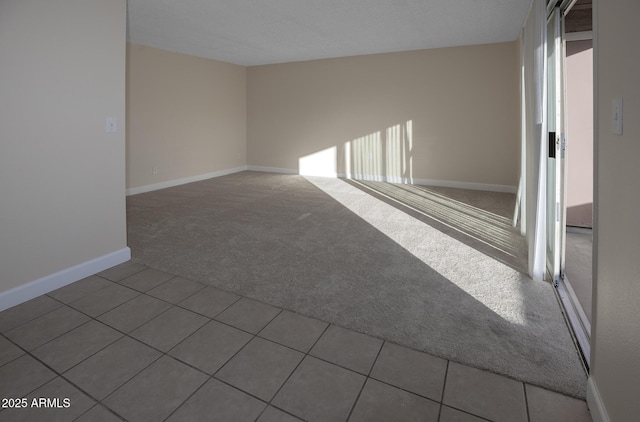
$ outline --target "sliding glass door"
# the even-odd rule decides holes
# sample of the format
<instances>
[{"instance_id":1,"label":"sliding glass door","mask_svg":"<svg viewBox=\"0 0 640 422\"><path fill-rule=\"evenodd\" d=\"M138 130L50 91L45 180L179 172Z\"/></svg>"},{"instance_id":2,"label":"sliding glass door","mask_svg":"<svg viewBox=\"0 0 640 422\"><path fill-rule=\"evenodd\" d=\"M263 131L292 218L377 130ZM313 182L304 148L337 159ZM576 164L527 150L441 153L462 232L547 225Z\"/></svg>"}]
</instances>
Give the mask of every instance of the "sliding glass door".
<instances>
[{"instance_id":1,"label":"sliding glass door","mask_svg":"<svg viewBox=\"0 0 640 422\"><path fill-rule=\"evenodd\" d=\"M566 117L565 62L564 17L571 2L566 0L560 6L549 10L547 26L547 109L548 155L547 160L546 237L547 275L557 288L558 293L583 355L585 364L588 365L590 358L590 326L582 316L584 314L570 286L565 279L566 219L566 146L567 142Z\"/></svg>"},{"instance_id":2,"label":"sliding glass door","mask_svg":"<svg viewBox=\"0 0 640 422\"><path fill-rule=\"evenodd\" d=\"M564 271L565 215L564 197L565 193L565 127L564 104L565 100L564 75L563 15L559 8L555 8L549 17L547 25L547 114L548 136L547 181L547 231L546 235L547 243L546 247L547 255L547 271L551 279L555 281L560 279Z\"/></svg>"}]
</instances>

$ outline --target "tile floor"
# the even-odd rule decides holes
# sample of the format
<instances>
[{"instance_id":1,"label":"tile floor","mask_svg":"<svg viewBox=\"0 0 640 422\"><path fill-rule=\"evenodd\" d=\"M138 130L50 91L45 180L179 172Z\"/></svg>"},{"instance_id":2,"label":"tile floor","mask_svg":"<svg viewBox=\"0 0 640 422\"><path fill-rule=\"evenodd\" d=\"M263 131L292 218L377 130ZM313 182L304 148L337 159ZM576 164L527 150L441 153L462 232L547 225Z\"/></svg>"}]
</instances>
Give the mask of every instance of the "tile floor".
<instances>
[{"instance_id":1,"label":"tile floor","mask_svg":"<svg viewBox=\"0 0 640 422\"><path fill-rule=\"evenodd\" d=\"M585 402L504 377L425 354L230 293L128 262L0 313L0 397L5 405L16 405L11 399L27 398L27 408L1 408L0 421L259 421L428 421L457 422L487 421L591 421ZM34 406L33 398L60 399L42 407Z\"/></svg>"}]
</instances>

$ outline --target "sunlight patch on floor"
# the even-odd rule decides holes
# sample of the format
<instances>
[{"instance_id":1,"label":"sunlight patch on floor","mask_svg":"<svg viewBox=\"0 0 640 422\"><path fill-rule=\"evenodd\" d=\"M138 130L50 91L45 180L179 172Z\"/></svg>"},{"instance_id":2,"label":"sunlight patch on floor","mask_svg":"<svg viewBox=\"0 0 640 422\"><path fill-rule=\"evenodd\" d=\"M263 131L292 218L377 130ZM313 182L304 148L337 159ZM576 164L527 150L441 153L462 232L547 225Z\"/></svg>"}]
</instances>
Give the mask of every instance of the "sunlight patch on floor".
<instances>
[{"instance_id":1,"label":"sunlight patch on floor","mask_svg":"<svg viewBox=\"0 0 640 422\"><path fill-rule=\"evenodd\" d=\"M521 325L526 325L526 310L521 290L521 283L529 281L527 276L508 266L443 233L423 222L337 178L306 177L307 180L336 200L426 264L507 321Z\"/></svg>"}]
</instances>

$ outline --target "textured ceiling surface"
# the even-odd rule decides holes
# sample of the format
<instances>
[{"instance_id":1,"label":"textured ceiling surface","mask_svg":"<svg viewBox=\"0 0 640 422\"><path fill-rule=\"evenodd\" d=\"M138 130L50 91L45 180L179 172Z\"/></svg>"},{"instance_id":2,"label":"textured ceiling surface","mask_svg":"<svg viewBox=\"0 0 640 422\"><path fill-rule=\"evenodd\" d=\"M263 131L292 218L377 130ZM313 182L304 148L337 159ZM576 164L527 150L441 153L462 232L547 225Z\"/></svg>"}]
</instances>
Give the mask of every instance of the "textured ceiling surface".
<instances>
[{"instance_id":1,"label":"textured ceiling surface","mask_svg":"<svg viewBox=\"0 0 640 422\"><path fill-rule=\"evenodd\" d=\"M532 0L128 0L128 41L172 51L204 57L246 66L378 53L511 41L517 39Z\"/></svg>"}]
</instances>

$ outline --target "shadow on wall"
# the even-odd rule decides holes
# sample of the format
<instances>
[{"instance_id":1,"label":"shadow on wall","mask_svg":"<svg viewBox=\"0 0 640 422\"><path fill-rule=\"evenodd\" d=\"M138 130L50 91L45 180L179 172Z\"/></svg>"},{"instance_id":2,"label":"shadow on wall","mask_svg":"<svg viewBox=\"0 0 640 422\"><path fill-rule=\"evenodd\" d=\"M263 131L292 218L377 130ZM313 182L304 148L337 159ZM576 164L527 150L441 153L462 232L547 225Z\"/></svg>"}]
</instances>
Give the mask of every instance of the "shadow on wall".
<instances>
[{"instance_id":1,"label":"shadow on wall","mask_svg":"<svg viewBox=\"0 0 640 422\"><path fill-rule=\"evenodd\" d=\"M382 131L377 131L346 142L340 146L334 146L299 158L299 174L306 176L315 176L342 177L373 181L385 181L397 183L413 183L412 153L413 147L413 123L411 119L403 123L391 126ZM339 174L338 167L339 162L346 171Z\"/></svg>"}]
</instances>

